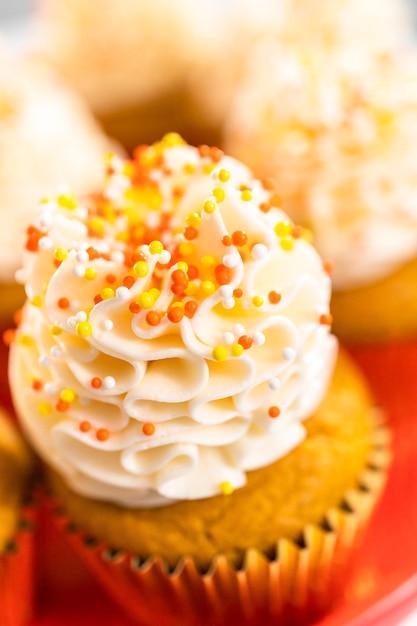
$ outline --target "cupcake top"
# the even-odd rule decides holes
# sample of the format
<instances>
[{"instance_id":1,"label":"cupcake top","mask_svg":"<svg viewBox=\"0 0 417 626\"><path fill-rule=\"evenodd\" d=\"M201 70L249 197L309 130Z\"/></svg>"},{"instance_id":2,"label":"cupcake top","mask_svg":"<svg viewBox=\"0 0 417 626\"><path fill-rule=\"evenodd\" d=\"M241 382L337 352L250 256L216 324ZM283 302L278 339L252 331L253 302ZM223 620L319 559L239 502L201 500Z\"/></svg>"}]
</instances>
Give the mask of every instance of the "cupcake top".
<instances>
[{"instance_id":1,"label":"cupcake top","mask_svg":"<svg viewBox=\"0 0 417 626\"><path fill-rule=\"evenodd\" d=\"M0 407L0 554L6 545L12 537L15 531L20 507L32 463L30 453L18 432L10 417L4 410Z\"/></svg>"},{"instance_id":2,"label":"cupcake top","mask_svg":"<svg viewBox=\"0 0 417 626\"><path fill-rule=\"evenodd\" d=\"M1 65L0 74L0 282L14 283L14 272L21 264L20 253L24 243L26 226L33 217L37 201L45 194L58 192L59 186L67 184L79 192L91 191L100 182L103 163L103 151L110 145L79 98L46 70L38 67L27 61L10 58L4 50L0 50Z\"/></svg>"},{"instance_id":3,"label":"cupcake top","mask_svg":"<svg viewBox=\"0 0 417 626\"><path fill-rule=\"evenodd\" d=\"M245 166L215 148L187 146L174 132L156 144L137 148L132 162L110 157L103 192L80 200L69 194L44 203L28 235L23 268L19 274L28 297L10 357L10 380L14 401L23 427L42 457L62 474L76 492L134 507L157 506L181 499L196 499L229 492L245 484L247 471L266 465L286 454L304 438L303 420L313 412L326 390L337 346L329 330L330 279L324 264L308 240L309 233L289 221L269 183L256 180Z\"/></svg>"},{"instance_id":4,"label":"cupcake top","mask_svg":"<svg viewBox=\"0 0 417 626\"><path fill-rule=\"evenodd\" d=\"M336 288L349 288L372 282L391 273L401 264L415 256L417 241L417 171L416 150L417 128L417 77L414 52L370 54L357 45L330 51L324 46L286 46L269 42L255 51L231 110L227 128L227 147L230 152L248 163L256 172L274 176L285 202L284 207L294 219L312 228L319 253L335 261L334 283Z\"/></svg>"}]
</instances>

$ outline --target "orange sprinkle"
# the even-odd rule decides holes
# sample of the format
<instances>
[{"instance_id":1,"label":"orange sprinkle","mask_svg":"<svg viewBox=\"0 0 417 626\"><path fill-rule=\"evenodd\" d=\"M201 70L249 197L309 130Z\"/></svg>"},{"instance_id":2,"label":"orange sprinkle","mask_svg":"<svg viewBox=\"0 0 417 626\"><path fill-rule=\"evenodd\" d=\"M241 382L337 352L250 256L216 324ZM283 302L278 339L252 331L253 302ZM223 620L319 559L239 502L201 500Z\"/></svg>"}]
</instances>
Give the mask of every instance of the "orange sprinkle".
<instances>
[{"instance_id":1,"label":"orange sprinkle","mask_svg":"<svg viewBox=\"0 0 417 626\"><path fill-rule=\"evenodd\" d=\"M114 284L116 281L116 276L113 274L107 274L105 278L106 282L108 282L110 284Z\"/></svg>"},{"instance_id":2,"label":"orange sprinkle","mask_svg":"<svg viewBox=\"0 0 417 626\"><path fill-rule=\"evenodd\" d=\"M261 180L261 183L264 189L268 191L273 191L275 188L275 180L272 178L265 178Z\"/></svg>"},{"instance_id":3,"label":"orange sprinkle","mask_svg":"<svg viewBox=\"0 0 417 626\"><path fill-rule=\"evenodd\" d=\"M187 226L184 231L184 237L188 240L192 240L196 238L198 234L198 232L196 228L192 226Z\"/></svg>"},{"instance_id":4,"label":"orange sprinkle","mask_svg":"<svg viewBox=\"0 0 417 626\"><path fill-rule=\"evenodd\" d=\"M82 421L79 425L79 428L81 432L85 432L85 433L91 430L91 426L90 422L86 421Z\"/></svg>"},{"instance_id":5,"label":"orange sprinkle","mask_svg":"<svg viewBox=\"0 0 417 626\"><path fill-rule=\"evenodd\" d=\"M188 274L189 280L193 280L199 276L199 271L197 267L193 265L190 265L188 268Z\"/></svg>"},{"instance_id":6,"label":"orange sprinkle","mask_svg":"<svg viewBox=\"0 0 417 626\"><path fill-rule=\"evenodd\" d=\"M301 237L303 233L303 228L299 225L294 225L292 231L292 236L297 239Z\"/></svg>"},{"instance_id":7,"label":"orange sprinkle","mask_svg":"<svg viewBox=\"0 0 417 626\"><path fill-rule=\"evenodd\" d=\"M278 207L276 208L281 208L282 204L283 201L281 196L279 194L275 193L270 197L270 202L271 206Z\"/></svg>"},{"instance_id":8,"label":"orange sprinkle","mask_svg":"<svg viewBox=\"0 0 417 626\"><path fill-rule=\"evenodd\" d=\"M210 147L210 155L209 155L213 162L218 162L223 158L224 154L224 153L220 148L216 147L212 147L211 149Z\"/></svg>"},{"instance_id":9,"label":"orange sprinkle","mask_svg":"<svg viewBox=\"0 0 417 626\"><path fill-rule=\"evenodd\" d=\"M231 269L227 267L223 264L219 264L215 269L215 277L218 284L223 285L230 283L230 282L232 278L232 273Z\"/></svg>"},{"instance_id":10,"label":"orange sprinkle","mask_svg":"<svg viewBox=\"0 0 417 626\"><path fill-rule=\"evenodd\" d=\"M173 306L168 312L167 316L170 321L174 323L178 323L183 319L184 315L182 308L178 306Z\"/></svg>"},{"instance_id":11,"label":"orange sprinkle","mask_svg":"<svg viewBox=\"0 0 417 626\"><path fill-rule=\"evenodd\" d=\"M101 294L96 294L94 297L93 302L94 300L94 304L100 304L98 303L102 302L103 298L102 298Z\"/></svg>"},{"instance_id":12,"label":"orange sprinkle","mask_svg":"<svg viewBox=\"0 0 417 626\"><path fill-rule=\"evenodd\" d=\"M272 418L275 418L279 416L280 414L280 409L276 406L271 406L268 411L268 415Z\"/></svg>"},{"instance_id":13,"label":"orange sprinkle","mask_svg":"<svg viewBox=\"0 0 417 626\"><path fill-rule=\"evenodd\" d=\"M329 275L333 274L335 267L335 265L333 261L329 259L325 260L323 260L323 268L325 272Z\"/></svg>"},{"instance_id":14,"label":"orange sprinkle","mask_svg":"<svg viewBox=\"0 0 417 626\"><path fill-rule=\"evenodd\" d=\"M123 285L129 289L135 284L135 280L134 276L128 275L124 277L123 281Z\"/></svg>"},{"instance_id":15,"label":"orange sprinkle","mask_svg":"<svg viewBox=\"0 0 417 626\"><path fill-rule=\"evenodd\" d=\"M3 333L2 337L3 341L6 346L10 346L15 338L16 333L15 329L8 329L3 332Z\"/></svg>"},{"instance_id":16,"label":"orange sprinkle","mask_svg":"<svg viewBox=\"0 0 417 626\"><path fill-rule=\"evenodd\" d=\"M57 411L62 412L64 412L68 410L70 406L70 403L63 401L65 400L59 399L57 403L56 402L56 407Z\"/></svg>"},{"instance_id":17,"label":"orange sprinkle","mask_svg":"<svg viewBox=\"0 0 417 626\"><path fill-rule=\"evenodd\" d=\"M197 148L199 155L202 158L211 156L210 155L210 147L207 145L206 144L201 144L203 145L199 145Z\"/></svg>"},{"instance_id":18,"label":"orange sprinkle","mask_svg":"<svg viewBox=\"0 0 417 626\"><path fill-rule=\"evenodd\" d=\"M96 389L98 389L102 386L102 382L101 378L97 377L93 377L91 380L91 386Z\"/></svg>"},{"instance_id":19,"label":"orange sprinkle","mask_svg":"<svg viewBox=\"0 0 417 626\"><path fill-rule=\"evenodd\" d=\"M96 438L100 441L104 442L105 441L110 437L110 433L108 429L104 428L101 428L97 430L96 434Z\"/></svg>"},{"instance_id":20,"label":"orange sprinkle","mask_svg":"<svg viewBox=\"0 0 417 626\"><path fill-rule=\"evenodd\" d=\"M238 231L233 232L232 237L232 241L235 246L240 247L244 246L247 242L247 236L245 232L240 230Z\"/></svg>"},{"instance_id":21,"label":"orange sprinkle","mask_svg":"<svg viewBox=\"0 0 417 626\"><path fill-rule=\"evenodd\" d=\"M155 427L153 423L145 423L142 428L142 432L147 436L151 436L153 435L155 431Z\"/></svg>"},{"instance_id":22,"label":"orange sprinkle","mask_svg":"<svg viewBox=\"0 0 417 626\"><path fill-rule=\"evenodd\" d=\"M131 255L130 260L131 264L133 265L138 262L141 261L146 261L147 260L145 255L141 252L136 252Z\"/></svg>"},{"instance_id":23,"label":"orange sprinkle","mask_svg":"<svg viewBox=\"0 0 417 626\"><path fill-rule=\"evenodd\" d=\"M43 383L38 379L34 379L32 382L32 387L35 391L39 391L43 389Z\"/></svg>"},{"instance_id":24,"label":"orange sprinkle","mask_svg":"<svg viewBox=\"0 0 417 626\"><path fill-rule=\"evenodd\" d=\"M38 251L39 247L39 239L41 239L44 233L38 229L31 225L27 230L27 239L25 247L28 251L33 252Z\"/></svg>"},{"instance_id":25,"label":"orange sprinkle","mask_svg":"<svg viewBox=\"0 0 417 626\"><path fill-rule=\"evenodd\" d=\"M187 286L187 283L173 283L171 286L171 292L178 296L182 296Z\"/></svg>"},{"instance_id":26,"label":"orange sprinkle","mask_svg":"<svg viewBox=\"0 0 417 626\"><path fill-rule=\"evenodd\" d=\"M91 247L87 248L87 252L89 256L89 260L93 260L98 258L99 256L99 252L94 247L90 246Z\"/></svg>"},{"instance_id":27,"label":"orange sprinkle","mask_svg":"<svg viewBox=\"0 0 417 626\"><path fill-rule=\"evenodd\" d=\"M177 269L178 270L174 270L171 276L172 280L173 283L180 284L184 284L188 282L187 277L184 271L183 270Z\"/></svg>"},{"instance_id":28,"label":"orange sprinkle","mask_svg":"<svg viewBox=\"0 0 417 626\"><path fill-rule=\"evenodd\" d=\"M260 210L265 213L267 213L270 211L271 207L271 206L269 203L265 202L259 205Z\"/></svg>"},{"instance_id":29,"label":"orange sprinkle","mask_svg":"<svg viewBox=\"0 0 417 626\"><path fill-rule=\"evenodd\" d=\"M275 291L273 290L268 293L268 299L271 304L278 304L280 301L282 296L278 293Z\"/></svg>"},{"instance_id":30,"label":"orange sprinkle","mask_svg":"<svg viewBox=\"0 0 417 626\"><path fill-rule=\"evenodd\" d=\"M132 301L129 305L129 311L133 314L137 314L141 311L141 307L140 306L136 301Z\"/></svg>"},{"instance_id":31,"label":"orange sprinkle","mask_svg":"<svg viewBox=\"0 0 417 626\"><path fill-rule=\"evenodd\" d=\"M161 316L159 312L155 311L149 311L146 316L146 322L151 326L158 326L160 322L161 318Z\"/></svg>"},{"instance_id":32,"label":"orange sprinkle","mask_svg":"<svg viewBox=\"0 0 417 626\"><path fill-rule=\"evenodd\" d=\"M63 297L59 299L57 303L58 307L62 309L66 309L69 308L70 304L70 302L67 297Z\"/></svg>"},{"instance_id":33,"label":"orange sprinkle","mask_svg":"<svg viewBox=\"0 0 417 626\"><path fill-rule=\"evenodd\" d=\"M252 339L247 335L242 335L242 336L238 338L238 342L245 350L249 349L252 345Z\"/></svg>"},{"instance_id":34,"label":"orange sprinkle","mask_svg":"<svg viewBox=\"0 0 417 626\"><path fill-rule=\"evenodd\" d=\"M232 237L229 235L225 235L224 237L223 235L222 241L223 245L228 246L232 245L233 241L232 242Z\"/></svg>"},{"instance_id":35,"label":"orange sprinkle","mask_svg":"<svg viewBox=\"0 0 417 626\"><path fill-rule=\"evenodd\" d=\"M319 323L323 325L327 325L331 326L333 322L333 317L330 313L328 314L324 314L320 315L319 319Z\"/></svg>"},{"instance_id":36,"label":"orange sprinkle","mask_svg":"<svg viewBox=\"0 0 417 626\"><path fill-rule=\"evenodd\" d=\"M187 317L191 319L193 317L197 310L198 306L196 302L194 301L187 301L184 306L184 312Z\"/></svg>"}]
</instances>

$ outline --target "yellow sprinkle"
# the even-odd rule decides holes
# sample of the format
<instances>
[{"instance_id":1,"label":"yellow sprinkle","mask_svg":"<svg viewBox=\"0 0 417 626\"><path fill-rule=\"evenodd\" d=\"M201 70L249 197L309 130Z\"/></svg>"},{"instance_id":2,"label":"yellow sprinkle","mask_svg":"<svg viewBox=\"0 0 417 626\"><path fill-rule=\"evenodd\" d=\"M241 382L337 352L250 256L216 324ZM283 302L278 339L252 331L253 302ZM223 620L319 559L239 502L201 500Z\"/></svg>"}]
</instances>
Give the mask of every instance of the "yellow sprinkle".
<instances>
[{"instance_id":1,"label":"yellow sprinkle","mask_svg":"<svg viewBox=\"0 0 417 626\"><path fill-rule=\"evenodd\" d=\"M216 199L217 202L220 203L225 200L225 193L223 189L219 187L220 188L215 188L212 193Z\"/></svg>"},{"instance_id":2,"label":"yellow sprinkle","mask_svg":"<svg viewBox=\"0 0 417 626\"><path fill-rule=\"evenodd\" d=\"M47 416L51 414L52 412L52 407L50 403L45 401L46 402L41 402L38 406L38 413L43 416Z\"/></svg>"},{"instance_id":3,"label":"yellow sprinkle","mask_svg":"<svg viewBox=\"0 0 417 626\"><path fill-rule=\"evenodd\" d=\"M232 484L228 481L223 481L220 485L221 492L225 495L229 495L233 493L234 492L234 488Z\"/></svg>"},{"instance_id":4,"label":"yellow sprinkle","mask_svg":"<svg viewBox=\"0 0 417 626\"><path fill-rule=\"evenodd\" d=\"M172 147L180 145L185 144L185 142L181 135L175 132L168 132L162 139L162 143L167 147Z\"/></svg>"},{"instance_id":5,"label":"yellow sprinkle","mask_svg":"<svg viewBox=\"0 0 417 626\"><path fill-rule=\"evenodd\" d=\"M142 151L139 158L140 164L144 167L152 167L156 161L158 157L157 149L153 146L149 146L147 149Z\"/></svg>"},{"instance_id":6,"label":"yellow sprinkle","mask_svg":"<svg viewBox=\"0 0 417 626\"><path fill-rule=\"evenodd\" d=\"M243 189L241 193L241 199L244 201L248 201L252 200L252 194L251 190L247 189Z\"/></svg>"},{"instance_id":7,"label":"yellow sprinkle","mask_svg":"<svg viewBox=\"0 0 417 626\"><path fill-rule=\"evenodd\" d=\"M127 162L125 163L124 164L122 170L123 175L129 178L131 178L134 176L135 172L135 168L132 162Z\"/></svg>"},{"instance_id":8,"label":"yellow sprinkle","mask_svg":"<svg viewBox=\"0 0 417 626\"><path fill-rule=\"evenodd\" d=\"M155 300L153 296L150 292L146 292L141 293L137 300L141 308L150 308L154 305Z\"/></svg>"},{"instance_id":9,"label":"yellow sprinkle","mask_svg":"<svg viewBox=\"0 0 417 626\"><path fill-rule=\"evenodd\" d=\"M63 194L58 196L57 201L60 207L72 210L76 208L77 204L75 197L72 195L65 195Z\"/></svg>"},{"instance_id":10,"label":"yellow sprinkle","mask_svg":"<svg viewBox=\"0 0 417 626\"><path fill-rule=\"evenodd\" d=\"M183 168L184 173L189 174L193 174L195 171L195 166L191 163L186 163Z\"/></svg>"},{"instance_id":11,"label":"yellow sprinkle","mask_svg":"<svg viewBox=\"0 0 417 626\"><path fill-rule=\"evenodd\" d=\"M120 231L115 235L115 239L118 241L127 242L129 235L127 231Z\"/></svg>"},{"instance_id":12,"label":"yellow sprinkle","mask_svg":"<svg viewBox=\"0 0 417 626\"><path fill-rule=\"evenodd\" d=\"M183 261L179 261L177 264L177 268L180 270L184 271L186 274L188 271L188 265L187 263Z\"/></svg>"},{"instance_id":13,"label":"yellow sprinkle","mask_svg":"<svg viewBox=\"0 0 417 626\"><path fill-rule=\"evenodd\" d=\"M154 298L154 302L159 298L161 291L157 288L154 287L150 289L149 292L152 296Z\"/></svg>"},{"instance_id":14,"label":"yellow sprinkle","mask_svg":"<svg viewBox=\"0 0 417 626\"><path fill-rule=\"evenodd\" d=\"M237 343L236 343L231 346L231 352L232 356L238 357L241 356L244 351L244 350L243 346Z\"/></svg>"},{"instance_id":15,"label":"yellow sprinkle","mask_svg":"<svg viewBox=\"0 0 417 626\"><path fill-rule=\"evenodd\" d=\"M78 322L75 329L78 336L82 337L86 337L92 334L92 327L90 323L88 322Z\"/></svg>"},{"instance_id":16,"label":"yellow sprinkle","mask_svg":"<svg viewBox=\"0 0 417 626\"><path fill-rule=\"evenodd\" d=\"M70 388L66 388L61 391L60 396L61 400L65 402L70 403L74 402L76 396L74 391Z\"/></svg>"},{"instance_id":17,"label":"yellow sprinkle","mask_svg":"<svg viewBox=\"0 0 417 626\"><path fill-rule=\"evenodd\" d=\"M68 251L66 248L62 247L59 247L55 249L54 254L54 258L59 261L61 262L65 260L66 259L68 255Z\"/></svg>"},{"instance_id":18,"label":"yellow sprinkle","mask_svg":"<svg viewBox=\"0 0 417 626\"><path fill-rule=\"evenodd\" d=\"M230 173L229 171L225 169L221 169L219 173L219 180L222 182L227 182L230 178Z\"/></svg>"},{"instance_id":19,"label":"yellow sprinkle","mask_svg":"<svg viewBox=\"0 0 417 626\"><path fill-rule=\"evenodd\" d=\"M187 257L192 256L195 251L195 246L193 243L187 242L181 242L179 246L179 252L182 256Z\"/></svg>"},{"instance_id":20,"label":"yellow sprinkle","mask_svg":"<svg viewBox=\"0 0 417 626\"><path fill-rule=\"evenodd\" d=\"M164 247L162 243L161 242L156 240L157 241L152 241L149 245L149 250L151 254L159 254L163 251Z\"/></svg>"},{"instance_id":21,"label":"yellow sprinkle","mask_svg":"<svg viewBox=\"0 0 417 626\"><path fill-rule=\"evenodd\" d=\"M189 281L189 282L185 290L185 294L189 296L191 296L195 295L198 289L198 287L194 281Z\"/></svg>"},{"instance_id":22,"label":"yellow sprinkle","mask_svg":"<svg viewBox=\"0 0 417 626\"><path fill-rule=\"evenodd\" d=\"M31 299L31 304L36 307L40 307L42 304L42 298L39 296L34 296L32 300Z\"/></svg>"},{"instance_id":23,"label":"yellow sprinkle","mask_svg":"<svg viewBox=\"0 0 417 626\"><path fill-rule=\"evenodd\" d=\"M282 221L284 222L279 222L276 224L274 229L277 236L281 237L285 237L291 234L292 230L292 225L290 222Z\"/></svg>"},{"instance_id":24,"label":"yellow sprinkle","mask_svg":"<svg viewBox=\"0 0 417 626\"><path fill-rule=\"evenodd\" d=\"M175 301L177 302L173 302L169 308L171 309L177 307L182 309L183 311L184 309L184 302L180 301Z\"/></svg>"},{"instance_id":25,"label":"yellow sprinkle","mask_svg":"<svg viewBox=\"0 0 417 626\"><path fill-rule=\"evenodd\" d=\"M313 239L314 239L312 231L306 228L303 228L301 236L301 238L307 242L308 243L313 243Z\"/></svg>"},{"instance_id":26,"label":"yellow sprinkle","mask_svg":"<svg viewBox=\"0 0 417 626\"><path fill-rule=\"evenodd\" d=\"M146 276L149 272L149 266L147 262L143 261L139 261L134 264L133 269L133 273L136 278L141 277L141 278Z\"/></svg>"},{"instance_id":27,"label":"yellow sprinkle","mask_svg":"<svg viewBox=\"0 0 417 626\"><path fill-rule=\"evenodd\" d=\"M104 227L104 223L102 219L97 217L94 218L88 221L88 226L90 230L97 234L101 236L103 235L105 230Z\"/></svg>"},{"instance_id":28,"label":"yellow sprinkle","mask_svg":"<svg viewBox=\"0 0 417 626\"><path fill-rule=\"evenodd\" d=\"M215 169L216 165L215 163L209 163L203 166L203 172L208 175L210 175L213 171Z\"/></svg>"},{"instance_id":29,"label":"yellow sprinkle","mask_svg":"<svg viewBox=\"0 0 417 626\"><path fill-rule=\"evenodd\" d=\"M91 267L87 268L86 267L85 273L84 275L87 280L94 280L97 276L97 271L95 268Z\"/></svg>"},{"instance_id":30,"label":"yellow sprinkle","mask_svg":"<svg viewBox=\"0 0 417 626\"><path fill-rule=\"evenodd\" d=\"M215 347L212 352L213 359L219 362L225 361L228 357L228 351L226 347L220 345Z\"/></svg>"},{"instance_id":31,"label":"yellow sprinkle","mask_svg":"<svg viewBox=\"0 0 417 626\"><path fill-rule=\"evenodd\" d=\"M217 263L217 261L215 257L210 255L206 255L201 258L201 262L202 266L206 269L210 269L214 267Z\"/></svg>"},{"instance_id":32,"label":"yellow sprinkle","mask_svg":"<svg viewBox=\"0 0 417 626\"><path fill-rule=\"evenodd\" d=\"M216 210L216 204L211 200L206 200L203 205L203 209L206 213L211 214Z\"/></svg>"},{"instance_id":33,"label":"yellow sprinkle","mask_svg":"<svg viewBox=\"0 0 417 626\"><path fill-rule=\"evenodd\" d=\"M62 329L59 327L55 325L53 325L50 329L51 334L55 336L59 335L62 333Z\"/></svg>"},{"instance_id":34,"label":"yellow sprinkle","mask_svg":"<svg viewBox=\"0 0 417 626\"><path fill-rule=\"evenodd\" d=\"M29 335L24 334L19 337L19 343L24 346L29 347L33 345L33 338Z\"/></svg>"},{"instance_id":35,"label":"yellow sprinkle","mask_svg":"<svg viewBox=\"0 0 417 626\"><path fill-rule=\"evenodd\" d=\"M115 294L114 290L110 287L105 287L107 288L103 288L101 292L101 296L103 299L104 300L112 298L114 298Z\"/></svg>"},{"instance_id":36,"label":"yellow sprinkle","mask_svg":"<svg viewBox=\"0 0 417 626\"><path fill-rule=\"evenodd\" d=\"M192 226L196 226L200 225L201 219L200 215L198 213L194 212L195 213L191 213L186 216L186 221L187 225Z\"/></svg>"},{"instance_id":37,"label":"yellow sprinkle","mask_svg":"<svg viewBox=\"0 0 417 626\"><path fill-rule=\"evenodd\" d=\"M286 251L290 251L293 249L294 245L294 241L293 237L289 236L285 237L283 237L280 242L282 248Z\"/></svg>"},{"instance_id":38,"label":"yellow sprinkle","mask_svg":"<svg viewBox=\"0 0 417 626\"><path fill-rule=\"evenodd\" d=\"M252 304L257 307L261 307L264 303L264 300L262 296L257 295L252 298Z\"/></svg>"},{"instance_id":39,"label":"yellow sprinkle","mask_svg":"<svg viewBox=\"0 0 417 626\"><path fill-rule=\"evenodd\" d=\"M216 291L216 287L213 281L206 280L201 283L201 289L206 297L211 295Z\"/></svg>"}]
</instances>

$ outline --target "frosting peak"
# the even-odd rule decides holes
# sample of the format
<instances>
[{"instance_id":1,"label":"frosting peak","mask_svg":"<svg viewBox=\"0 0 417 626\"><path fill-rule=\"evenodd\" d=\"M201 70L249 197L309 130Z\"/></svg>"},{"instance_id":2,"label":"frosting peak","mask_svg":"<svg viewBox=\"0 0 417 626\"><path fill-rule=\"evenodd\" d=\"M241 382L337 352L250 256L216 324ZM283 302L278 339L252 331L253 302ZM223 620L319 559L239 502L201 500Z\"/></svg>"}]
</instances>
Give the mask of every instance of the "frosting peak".
<instances>
[{"instance_id":1,"label":"frosting peak","mask_svg":"<svg viewBox=\"0 0 417 626\"><path fill-rule=\"evenodd\" d=\"M24 427L41 455L60 471L77 492L132 506L158 506L177 499L207 497L243 486L246 471L272 462L296 446L305 434L300 422L311 414L325 391L332 368L336 342L329 332L330 280L305 231L293 225L278 207L278 199L267 183L254 179L248 169L216 148L187 146L176 134L169 134L159 143L138 148L132 161L109 157L103 193L80 200L69 195L42 203L37 220L29 230L24 265L18 277L25 283L28 300L11 354L10 369L13 396Z\"/></svg>"}]
</instances>

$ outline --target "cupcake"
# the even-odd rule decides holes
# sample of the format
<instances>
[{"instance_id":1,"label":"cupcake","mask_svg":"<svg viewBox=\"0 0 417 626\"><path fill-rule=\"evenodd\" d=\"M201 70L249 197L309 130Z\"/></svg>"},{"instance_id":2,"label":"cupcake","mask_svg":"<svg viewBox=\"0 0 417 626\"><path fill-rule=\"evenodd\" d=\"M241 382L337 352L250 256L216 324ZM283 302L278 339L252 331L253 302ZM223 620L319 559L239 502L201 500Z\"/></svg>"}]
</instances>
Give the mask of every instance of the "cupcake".
<instances>
[{"instance_id":1,"label":"cupcake","mask_svg":"<svg viewBox=\"0 0 417 626\"><path fill-rule=\"evenodd\" d=\"M417 267L417 225L415 139L417 116L417 75L415 71L415 53L411 51L371 52L357 45L328 48L324 45L304 45L299 40L296 46L269 43L259 47L254 54L231 110L226 133L226 146L232 154L246 161L258 175L273 176L284 201L284 208L294 220L312 229L318 252L334 262L332 309L335 333L349 343L380 342L415 336L417 329L417 300L414 286Z\"/></svg>"},{"instance_id":2,"label":"cupcake","mask_svg":"<svg viewBox=\"0 0 417 626\"><path fill-rule=\"evenodd\" d=\"M25 240L25 231L35 212L36 201L50 193L58 193L60 185L69 185L78 192L92 191L100 183L103 164L103 152L110 145L79 98L46 70L32 65L29 61L17 60L2 50L0 54L2 60L0 74L0 196L1 200L0 257L0 293L2 301L0 313L0 323L3 328L11 322L11 314L24 302L23 289L16 287L14 275L21 263L21 249Z\"/></svg>"},{"instance_id":3,"label":"cupcake","mask_svg":"<svg viewBox=\"0 0 417 626\"><path fill-rule=\"evenodd\" d=\"M23 514L22 503L27 490L29 477L32 464L31 455L10 418L3 409L0 409L0 623L5 626L22 626L28 623L32 608L32 535L29 528L30 513Z\"/></svg>"},{"instance_id":4,"label":"cupcake","mask_svg":"<svg viewBox=\"0 0 417 626\"><path fill-rule=\"evenodd\" d=\"M129 150L139 142L154 141L174 125L184 133L193 134L192 110L188 110L186 87L189 72L211 53L208 40L208 26L201 13L201 5L191 0L159 0L151 2L132 0L117 3L110 0L93 0L87 3L82 0L42 0L36 18L36 53L80 92L109 134L122 141Z\"/></svg>"},{"instance_id":5,"label":"cupcake","mask_svg":"<svg viewBox=\"0 0 417 626\"><path fill-rule=\"evenodd\" d=\"M72 529L71 541L109 590L141 624L160 623L171 624L174 616L185 624L251 622L255 617L304 619L328 608L340 583L341 568L355 544L383 485L387 457L385 431L378 424L368 387L330 332L330 278L304 230L290 222L269 185L254 178L248 169L216 148L189 146L173 132L154 145L137 148L132 161L111 158L102 194L77 200L71 208L59 201L45 203L35 221L20 276L29 295L11 351L9 373L13 399L22 427L45 464L47 480ZM100 550L88 551L81 540L84 535L97 539Z\"/></svg>"}]
</instances>

